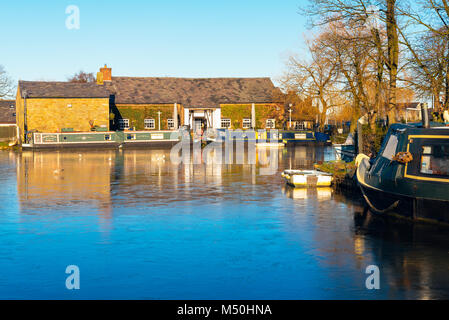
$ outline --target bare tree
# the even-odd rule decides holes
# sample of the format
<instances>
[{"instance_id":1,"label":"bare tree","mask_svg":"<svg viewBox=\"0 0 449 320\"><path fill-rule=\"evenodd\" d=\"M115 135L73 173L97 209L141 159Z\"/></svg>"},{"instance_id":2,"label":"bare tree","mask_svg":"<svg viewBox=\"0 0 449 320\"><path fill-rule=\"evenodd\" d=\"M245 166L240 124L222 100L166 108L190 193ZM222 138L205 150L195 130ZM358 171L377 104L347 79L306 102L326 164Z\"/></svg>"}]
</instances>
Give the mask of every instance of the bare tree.
<instances>
[{"instance_id":1,"label":"bare tree","mask_svg":"<svg viewBox=\"0 0 449 320\"><path fill-rule=\"evenodd\" d=\"M388 72L388 112L392 122L395 118L397 99L397 87L399 68L399 46L397 12L397 0L391 0L374 1L364 0L311 0L311 5L304 10L309 16L313 18L312 25L328 25L334 22L340 22L346 25L356 25L371 24L370 28L372 41L377 48L378 66L378 76L383 77L383 69L385 65ZM387 42L385 47L381 37L382 30L386 31ZM382 79L378 78L377 82L379 91Z\"/></svg>"},{"instance_id":2,"label":"bare tree","mask_svg":"<svg viewBox=\"0 0 449 320\"><path fill-rule=\"evenodd\" d=\"M438 106L448 108L449 104L449 84L448 77L449 61L447 56L449 48L448 45L448 40L435 33L428 31L420 37L418 42L412 47L413 53L409 58L409 68L410 76L407 80L421 97L426 97L433 96ZM440 99L443 94L444 100L443 105L440 105Z\"/></svg>"},{"instance_id":3,"label":"bare tree","mask_svg":"<svg viewBox=\"0 0 449 320\"><path fill-rule=\"evenodd\" d=\"M282 80L283 87L287 91L294 91L301 95L303 99L312 98L315 102L315 106L317 109L318 119L321 129L324 125L328 109L336 106L336 102L339 91L335 86L336 80L338 77L338 65L324 53L324 48L313 41L308 41L308 47L310 55L310 60L302 60L295 57L290 57L288 64L288 70Z\"/></svg>"},{"instance_id":4,"label":"bare tree","mask_svg":"<svg viewBox=\"0 0 449 320\"><path fill-rule=\"evenodd\" d=\"M422 0L415 6L410 6L398 8L399 14L407 19L407 26L411 31L405 28L399 29L401 37L401 42L409 51L409 57L410 67L413 77L410 82L421 95L433 95L438 103L442 94L444 98L443 108L449 109L449 48L448 44L449 40L449 4L447 0Z\"/></svg>"},{"instance_id":5,"label":"bare tree","mask_svg":"<svg viewBox=\"0 0 449 320\"><path fill-rule=\"evenodd\" d=\"M342 85L342 90L347 94L350 101L352 101L353 115L352 122L354 131L358 119L361 114L368 114L370 122L374 129L375 119L375 114L383 111L382 105L385 103L384 91L385 93L385 82L383 78L384 66L382 62L383 58L379 53L376 46L373 42L371 36L371 31L363 25L346 25L339 21L330 23L324 30L322 36L318 39L326 55L337 63L341 77L337 79Z\"/></svg>"},{"instance_id":6,"label":"bare tree","mask_svg":"<svg viewBox=\"0 0 449 320\"><path fill-rule=\"evenodd\" d=\"M87 83L96 82L96 78L94 74L95 73L87 73L82 70L70 77L68 79L69 82L80 83Z\"/></svg>"},{"instance_id":7,"label":"bare tree","mask_svg":"<svg viewBox=\"0 0 449 320\"><path fill-rule=\"evenodd\" d=\"M12 81L2 65L0 65L0 99L12 97L14 92L14 86Z\"/></svg>"}]
</instances>

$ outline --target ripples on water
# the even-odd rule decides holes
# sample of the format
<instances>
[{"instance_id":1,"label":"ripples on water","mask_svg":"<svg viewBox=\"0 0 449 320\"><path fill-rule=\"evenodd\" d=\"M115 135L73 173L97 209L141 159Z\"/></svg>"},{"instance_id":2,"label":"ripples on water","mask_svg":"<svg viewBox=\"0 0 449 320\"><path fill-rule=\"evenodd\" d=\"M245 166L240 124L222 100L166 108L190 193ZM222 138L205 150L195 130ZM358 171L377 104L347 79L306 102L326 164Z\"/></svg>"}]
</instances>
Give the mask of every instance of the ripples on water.
<instances>
[{"instance_id":1,"label":"ripples on water","mask_svg":"<svg viewBox=\"0 0 449 320\"><path fill-rule=\"evenodd\" d=\"M277 150L279 166L275 175L260 175L259 164L227 165L223 164L173 165L168 150L47 151L15 153L0 152L0 298L50 298L77 299L114 298L189 299L314 299L449 298L449 255L448 230L396 221L363 214L363 208L358 199L333 192L330 188L308 189L293 189L284 185L279 173L286 168L312 168L315 162L333 159L331 148L296 147ZM81 291L65 290L65 267L72 263L81 268ZM379 265L381 272L381 290L371 291L365 288L365 268L372 264Z\"/></svg>"}]
</instances>

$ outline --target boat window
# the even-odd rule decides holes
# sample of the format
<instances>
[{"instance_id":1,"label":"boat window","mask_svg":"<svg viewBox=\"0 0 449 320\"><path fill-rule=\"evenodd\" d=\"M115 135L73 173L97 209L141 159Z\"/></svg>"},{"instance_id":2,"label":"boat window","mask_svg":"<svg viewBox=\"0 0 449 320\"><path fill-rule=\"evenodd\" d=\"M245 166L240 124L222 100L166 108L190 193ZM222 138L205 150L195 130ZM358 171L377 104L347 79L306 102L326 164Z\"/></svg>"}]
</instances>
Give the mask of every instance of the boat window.
<instances>
[{"instance_id":1,"label":"boat window","mask_svg":"<svg viewBox=\"0 0 449 320\"><path fill-rule=\"evenodd\" d=\"M421 168L420 172L424 174L432 175L445 176L449 176L449 145L434 145L432 146L423 146L421 162Z\"/></svg>"},{"instance_id":2,"label":"boat window","mask_svg":"<svg viewBox=\"0 0 449 320\"><path fill-rule=\"evenodd\" d=\"M397 144L398 146L398 140L397 136L393 135L391 135L385 148L382 154L383 157L386 158L391 161L396 154Z\"/></svg>"}]
</instances>

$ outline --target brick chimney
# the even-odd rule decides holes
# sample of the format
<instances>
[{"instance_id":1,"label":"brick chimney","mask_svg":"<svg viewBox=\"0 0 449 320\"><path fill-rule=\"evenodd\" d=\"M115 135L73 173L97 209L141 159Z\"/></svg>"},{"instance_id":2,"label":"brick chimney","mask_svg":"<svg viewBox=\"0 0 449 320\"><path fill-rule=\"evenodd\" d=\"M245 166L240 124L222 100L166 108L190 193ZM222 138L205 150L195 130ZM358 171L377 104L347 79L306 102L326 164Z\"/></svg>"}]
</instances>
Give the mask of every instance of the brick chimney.
<instances>
[{"instance_id":1,"label":"brick chimney","mask_svg":"<svg viewBox=\"0 0 449 320\"><path fill-rule=\"evenodd\" d=\"M103 81L112 81L112 69L107 67L106 63L103 68L100 68L100 71L103 75Z\"/></svg>"}]
</instances>

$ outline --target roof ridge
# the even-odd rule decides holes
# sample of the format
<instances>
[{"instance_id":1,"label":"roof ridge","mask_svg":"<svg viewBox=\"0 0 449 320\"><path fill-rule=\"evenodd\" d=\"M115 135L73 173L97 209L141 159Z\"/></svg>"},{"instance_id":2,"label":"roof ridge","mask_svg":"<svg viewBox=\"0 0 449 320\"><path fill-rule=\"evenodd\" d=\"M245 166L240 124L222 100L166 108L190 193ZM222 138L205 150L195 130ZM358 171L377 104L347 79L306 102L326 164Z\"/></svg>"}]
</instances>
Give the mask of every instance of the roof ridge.
<instances>
[{"instance_id":1,"label":"roof ridge","mask_svg":"<svg viewBox=\"0 0 449 320\"><path fill-rule=\"evenodd\" d=\"M228 80L233 79L237 80L244 79L272 79L269 77L203 77L205 78L199 77L165 77L157 76L153 77L135 76L112 76L112 79L117 78L139 79L174 79L195 80L214 80L223 79Z\"/></svg>"},{"instance_id":2,"label":"roof ridge","mask_svg":"<svg viewBox=\"0 0 449 320\"><path fill-rule=\"evenodd\" d=\"M39 83L56 84L94 84L96 85L98 83L94 82L79 82L61 81L49 81L41 80L43 81L25 80L19 80L19 84L22 83Z\"/></svg>"}]
</instances>

